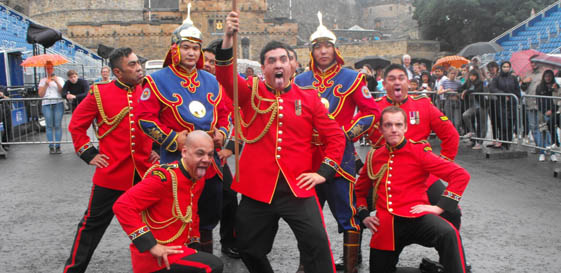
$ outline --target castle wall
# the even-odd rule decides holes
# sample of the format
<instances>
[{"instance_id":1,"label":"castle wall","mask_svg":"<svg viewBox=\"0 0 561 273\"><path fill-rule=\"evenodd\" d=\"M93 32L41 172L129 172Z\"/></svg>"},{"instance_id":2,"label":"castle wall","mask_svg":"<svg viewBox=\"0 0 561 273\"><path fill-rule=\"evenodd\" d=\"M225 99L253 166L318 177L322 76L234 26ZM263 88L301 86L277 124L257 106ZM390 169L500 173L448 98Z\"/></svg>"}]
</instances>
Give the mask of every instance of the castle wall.
<instances>
[{"instance_id":1,"label":"castle wall","mask_svg":"<svg viewBox=\"0 0 561 273\"><path fill-rule=\"evenodd\" d=\"M143 16L144 0L120 0L118 1L110 0L35 0L29 2L29 16L41 24L60 30L65 34L67 33L67 25L72 22L91 22L116 21L125 22L129 21L142 20Z\"/></svg>"}]
</instances>

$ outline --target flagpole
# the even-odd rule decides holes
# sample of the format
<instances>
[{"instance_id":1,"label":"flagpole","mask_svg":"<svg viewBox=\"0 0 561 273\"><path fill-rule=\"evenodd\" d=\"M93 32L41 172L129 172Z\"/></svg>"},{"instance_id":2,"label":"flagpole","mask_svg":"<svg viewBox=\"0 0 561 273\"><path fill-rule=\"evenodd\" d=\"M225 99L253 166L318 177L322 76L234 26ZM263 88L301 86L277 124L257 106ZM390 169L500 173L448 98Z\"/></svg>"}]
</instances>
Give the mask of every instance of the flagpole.
<instances>
[{"instance_id":1,"label":"flagpole","mask_svg":"<svg viewBox=\"0 0 561 273\"><path fill-rule=\"evenodd\" d=\"M232 64L233 76L233 93L234 115L234 130L235 134L234 139L235 143L234 147L235 163L235 182L239 182L239 158L240 154L239 147L239 139L241 135L240 130L240 119L238 93L238 79L237 64L238 46L237 31L233 35L233 43L232 47L233 51L233 60ZM232 10L237 12L237 0L232 0Z\"/></svg>"}]
</instances>

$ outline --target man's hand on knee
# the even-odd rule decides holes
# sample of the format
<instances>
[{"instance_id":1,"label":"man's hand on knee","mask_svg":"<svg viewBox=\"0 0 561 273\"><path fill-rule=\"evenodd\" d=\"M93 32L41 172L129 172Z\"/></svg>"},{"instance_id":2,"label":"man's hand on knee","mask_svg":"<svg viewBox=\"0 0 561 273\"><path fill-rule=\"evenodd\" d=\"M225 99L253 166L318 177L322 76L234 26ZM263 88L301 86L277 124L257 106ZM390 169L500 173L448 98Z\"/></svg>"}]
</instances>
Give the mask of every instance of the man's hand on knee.
<instances>
[{"instance_id":1,"label":"man's hand on knee","mask_svg":"<svg viewBox=\"0 0 561 273\"><path fill-rule=\"evenodd\" d=\"M413 206L410 211L413 214L418 214L426 212L437 215L439 215L445 211L441 208L437 206L431 205L415 205L417 206Z\"/></svg>"}]
</instances>

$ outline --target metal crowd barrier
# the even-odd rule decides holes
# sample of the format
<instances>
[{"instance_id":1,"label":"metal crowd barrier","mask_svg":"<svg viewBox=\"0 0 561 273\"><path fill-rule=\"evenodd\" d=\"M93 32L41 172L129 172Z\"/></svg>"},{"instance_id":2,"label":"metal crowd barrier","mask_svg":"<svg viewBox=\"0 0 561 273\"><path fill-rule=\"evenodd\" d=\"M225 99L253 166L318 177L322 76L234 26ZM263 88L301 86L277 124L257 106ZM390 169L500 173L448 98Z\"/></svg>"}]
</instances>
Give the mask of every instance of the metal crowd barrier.
<instances>
[{"instance_id":1,"label":"metal crowd barrier","mask_svg":"<svg viewBox=\"0 0 561 273\"><path fill-rule=\"evenodd\" d=\"M438 94L434 91L409 91L409 95L416 95L423 94L428 96L439 110L444 113L457 129L463 139L470 140L481 145L485 142L488 144L492 144L508 146L521 144L524 131L522 108L519 98L513 94L507 93L472 93L462 98L460 93L448 93ZM386 95L381 92L372 92L374 97L380 97Z\"/></svg>"},{"instance_id":2,"label":"metal crowd barrier","mask_svg":"<svg viewBox=\"0 0 561 273\"><path fill-rule=\"evenodd\" d=\"M61 123L61 127L62 133L60 141L51 143L69 144L73 142L68 129L68 125L73 111L72 104L62 98L56 99L33 98L11 97L6 99L0 99L0 145L41 144L48 144L46 133L46 121L43 114L43 101L48 101L52 103L62 103L64 108ZM93 142L97 142L92 128L90 127L88 134L91 138Z\"/></svg>"},{"instance_id":3,"label":"metal crowd barrier","mask_svg":"<svg viewBox=\"0 0 561 273\"><path fill-rule=\"evenodd\" d=\"M521 144L521 138L523 130L521 110L522 106L518 97L510 93L472 93L463 99L461 105L461 113L462 127L458 130L464 133L464 138L469 138L481 144L484 140L490 142L496 146L501 145L508 147L513 144L517 145Z\"/></svg>"},{"instance_id":4,"label":"metal crowd barrier","mask_svg":"<svg viewBox=\"0 0 561 273\"><path fill-rule=\"evenodd\" d=\"M560 114L561 97L532 95L526 95L523 97L524 103L522 121L524 128L523 134L525 137L521 145L543 151L559 152L560 142L560 135L561 119Z\"/></svg>"}]
</instances>

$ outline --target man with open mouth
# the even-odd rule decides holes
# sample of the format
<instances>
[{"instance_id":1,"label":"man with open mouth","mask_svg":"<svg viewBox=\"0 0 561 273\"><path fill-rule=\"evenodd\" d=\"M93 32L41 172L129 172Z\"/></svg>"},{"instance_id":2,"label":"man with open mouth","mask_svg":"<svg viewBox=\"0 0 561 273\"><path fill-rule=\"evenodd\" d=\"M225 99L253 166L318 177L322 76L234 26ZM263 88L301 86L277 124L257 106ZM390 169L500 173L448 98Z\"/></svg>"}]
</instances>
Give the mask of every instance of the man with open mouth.
<instances>
[{"instance_id":1,"label":"man with open mouth","mask_svg":"<svg viewBox=\"0 0 561 273\"><path fill-rule=\"evenodd\" d=\"M260 56L264 81L260 81L258 77L252 77L247 80L238 75L239 103L243 118L243 129L236 133L245 143L244 150L239 163L239 171L231 188L243 195L238 209L236 225L238 249L244 263L251 273L269 273L274 272L266 255L270 252L278 227L280 217L288 223L297 238L300 251L304 254L303 261L306 272L313 273L335 273L334 263L320 208L315 193L316 186L332 178L337 171L343 155L345 136L337 123L327 112L316 92L303 91L291 82L292 70L289 60L288 46L274 40L263 47ZM233 97L233 68L231 62L232 58L233 34L239 30L239 13L232 10L227 17L223 41L216 51L217 55L216 76L229 97ZM313 166L311 141L315 130L324 143L324 156L321 164Z\"/></svg>"},{"instance_id":2,"label":"man with open mouth","mask_svg":"<svg viewBox=\"0 0 561 273\"><path fill-rule=\"evenodd\" d=\"M170 164L155 165L148 170L144 179L121 196L115 203L113 210L123 229L128 235L132 242L130 246L133 273L164 272L198 272L221 273L223 269L223 262L217 257L208 253L196 251L199 240L198 200L203 189L205 174L213 159L214 147L212 138L204 131L197 130L190 133L182 150L182 158Z\"/></svg>"}]
</instances>

